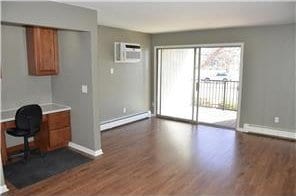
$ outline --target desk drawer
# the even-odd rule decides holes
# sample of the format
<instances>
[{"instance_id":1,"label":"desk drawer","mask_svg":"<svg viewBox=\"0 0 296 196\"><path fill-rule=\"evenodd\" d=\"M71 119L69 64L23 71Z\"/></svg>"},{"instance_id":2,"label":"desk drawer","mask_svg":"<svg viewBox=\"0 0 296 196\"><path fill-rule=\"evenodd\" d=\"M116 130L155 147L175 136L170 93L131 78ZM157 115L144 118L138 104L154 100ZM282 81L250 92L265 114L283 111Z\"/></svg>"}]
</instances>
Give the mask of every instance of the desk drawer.
<instances>
[{"instance_id":1,"label":"desk drawer","mask_svg":"<svg viewBox=\"0 0 296 196\"><path fill-rule=\"evenodd\" d=\"M60 128L70 127L70 112L68 111L63 111L65 112L60 112L56 113L48 114L48 126L49 130L62 129Z\"/></svg>"},{"instance_id":2,"label":"desk drawer","mask_svg":"<svg viewBox=\"0 0 296 196\"><path fill-rule=\"evenodd\" d=\"M67 146L69 141L70 141L71 136L70 129L71 128L67 127L62 129L53 130L49 132L49 144L51 149L59 148L60 147Z\"/></svg>"}]
</instances>

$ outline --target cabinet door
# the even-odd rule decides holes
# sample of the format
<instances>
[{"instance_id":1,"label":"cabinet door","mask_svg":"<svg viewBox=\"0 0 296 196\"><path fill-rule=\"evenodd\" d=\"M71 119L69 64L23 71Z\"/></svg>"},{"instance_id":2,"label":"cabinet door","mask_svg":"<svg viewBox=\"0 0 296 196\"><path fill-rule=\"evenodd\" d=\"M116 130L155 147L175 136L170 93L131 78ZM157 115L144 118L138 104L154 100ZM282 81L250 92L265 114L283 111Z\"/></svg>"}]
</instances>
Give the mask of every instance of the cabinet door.
<instances>
[{"instance_id":1,"label":"cabinet door","mask_svg":"<svg viewBox=\"0 0 296 196\"><path fill-rule=\"evenodd\" d=\"M48 149L49 143L49 139L48 126L47 115L43 115L42 122L40 130L34 137L34 142L37 148L39 148L41 152L46 152Z\"/></svg>"},{"instance_id":2,"label":"cabinet door","mask_svg":"<svg viewBox=\"0 0 296 196\"><path fill-rule=\"evenodd\" d=\"M67 127L62 129L53 130L49 132L50 140L50 148L51 150L56 149L62 147L68 146L68 141L69 143L71 136L70 129L71 128Z\"/></svg>"},{"instance_id":3,"label":"cabinet door","mask_svg":"<svg viewBox=\"0 0 296 196\"><path fill-rule=\"evenodd\" d=\"M5 134L6 130L6 125L5 123L1 123L1 151L2 161L4 165L5 165L7 161L7 157L6 144Z\"/></svg>"},{"instance_id":4,"label":"cabinet door","mask_svg":"<svg viewBox=\"0 0 296 196\"><path fill-rule=\"evenodd\" d=\"M53 29L45 28L39 28L37 29L38 33L38 37L37 39L38 45L38 51L39 61L37 69L38 69L38 72L48 74L57 74L58 72L58 59L57 38L57 31Z\"/></svg>"}]
</instances>

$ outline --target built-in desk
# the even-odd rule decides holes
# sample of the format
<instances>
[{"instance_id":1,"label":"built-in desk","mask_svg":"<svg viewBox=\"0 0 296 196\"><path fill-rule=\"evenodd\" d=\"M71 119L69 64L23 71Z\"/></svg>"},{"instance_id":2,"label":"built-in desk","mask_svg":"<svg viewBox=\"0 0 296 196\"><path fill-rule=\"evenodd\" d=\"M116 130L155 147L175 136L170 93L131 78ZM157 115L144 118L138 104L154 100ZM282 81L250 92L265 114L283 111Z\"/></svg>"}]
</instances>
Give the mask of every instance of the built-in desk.
<instances>
[{"instance_id":1,"label":"built-in desk","mask_svg":"<svg viewBox=\"0 0 296 196\"><path fill-rule=\"evenodd\" d=\"M70 112L71 108L70 107L56 104L47 104L45 105L40 105L42 109L43 115L41 129L34 138L34 142L29 143L31 146L35 146L44 152L50 151L59 148L67 146L71 138ZM5 137L5 133L7 128L15 127L15 123L14 120L17 109L12 109L10 110L1 111L1 154L3 163L6 164L8 155L12 150L7 149ZM10 149L17 149L22 146L16 147L10 147Z\"/></svg>"}]
</instances>

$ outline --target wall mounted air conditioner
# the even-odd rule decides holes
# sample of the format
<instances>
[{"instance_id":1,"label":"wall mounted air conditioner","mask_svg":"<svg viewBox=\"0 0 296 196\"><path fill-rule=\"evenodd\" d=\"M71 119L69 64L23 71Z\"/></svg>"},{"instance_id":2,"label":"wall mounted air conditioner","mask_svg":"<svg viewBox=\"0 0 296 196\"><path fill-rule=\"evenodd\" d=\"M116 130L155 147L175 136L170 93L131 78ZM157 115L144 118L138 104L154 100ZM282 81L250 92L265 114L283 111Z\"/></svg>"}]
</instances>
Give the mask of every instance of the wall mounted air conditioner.
<instances>
[{"instance_id":1,"label":"wall mounted air conditioner","mask_svg":"<svg viewBox=\"0 0 296 196\"><path fill-rule=\"evenodd\" d=\"M141 49L140 44L128 43L119 42L115 42L114 45L114 59L115 63L133 63L140 62L141 60Z\"/></svg>"}]
</instances>

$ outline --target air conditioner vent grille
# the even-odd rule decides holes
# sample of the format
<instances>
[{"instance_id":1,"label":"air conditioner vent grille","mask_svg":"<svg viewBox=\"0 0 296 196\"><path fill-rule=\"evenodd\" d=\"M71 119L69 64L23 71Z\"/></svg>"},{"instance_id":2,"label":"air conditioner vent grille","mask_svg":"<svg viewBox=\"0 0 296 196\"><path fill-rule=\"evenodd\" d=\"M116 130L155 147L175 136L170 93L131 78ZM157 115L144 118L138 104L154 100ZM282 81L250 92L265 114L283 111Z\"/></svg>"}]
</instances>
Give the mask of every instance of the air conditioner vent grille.
<instances>
[{"instance_id":1,"label":"air conditioner vent grille","mask_svg":"<svg viewBox=\"0 0 296 196\"><path fill-rule=\"evenodd\" d=\"M135 44L119 42L115 42L114 45L114 61L117 63L133 63L140 62L141 60L141 47L139 44Z\"/></svg>"}]
</instances>

